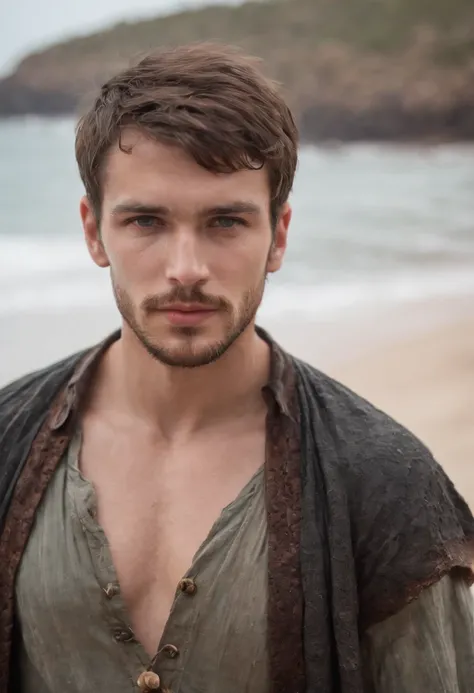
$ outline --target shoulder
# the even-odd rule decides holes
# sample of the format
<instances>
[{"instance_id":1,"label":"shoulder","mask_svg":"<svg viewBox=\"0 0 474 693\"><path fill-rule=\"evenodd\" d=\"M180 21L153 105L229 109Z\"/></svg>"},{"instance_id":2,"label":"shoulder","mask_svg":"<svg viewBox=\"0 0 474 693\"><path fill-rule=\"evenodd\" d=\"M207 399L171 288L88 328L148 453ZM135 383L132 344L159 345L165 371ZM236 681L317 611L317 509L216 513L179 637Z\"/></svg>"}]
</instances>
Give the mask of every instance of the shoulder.
<instances>
[{"instance_id":1,"label":"shoulder","mask_svg":"<svg viewBox=\"0 0 474 693\"><path fill-rule=\"evenodd\" d=\"M35 437L47 415L56 396L70 379L81 356L76 354L40 370L27 374L0 389L0 525L1 525L20 471Z\"/></svg>"},{"instance_id":2,"label":"shoulder","mask_svg":"<svg viewBox=\"0 0 474 693\"><path fill-rule=\"evenodd\" d=\"M359 473L405 475L410 470L416 472L417 464L436 473L439 468L425 444L404 426L341 383L304 362L294 358L294 363L301 407L311 412L307 420L308 425L325 430L339 450L346 453L338 456L339 466L349 465L353 471Z\"/></svg>"},{"instance_id":3,"label":"shoulder","mask_svg":"<svg viewBox=\"0 0 474 693\"><path fill-rule=\"evenodd\" d=\"M332 491L328 511L331 522L337 523L344 517L350 532L359 588L361 624L377 622L394 613L419 594L423 587L434 583L455 568L462 569L470 581L474 578L472 567L474 559L474 521L471 511L447 475L424 444L402 425L341 384L304 363L295 360L296 379L299 396L302 425L302 439L310 439L306 464L321 469L324 486Z\"/></svg>"},{"instance_id":4,"label":"shoulder","mask_svg":"<svg viewBox=\"0 0 474 693\"><path fill-rule=\"evenodd\" d=\"M17 413L23 406L37 399L45 390L52 393L71 377L77 364L85 352L81 352L69 356L44 368L28 373L4 386L0 391L0 416L8 414L9 411Z\"/></svg>"},{"instance_id":5,"label":"shoulder","mask_svg":"<svg viewBox=\"0 0 474 693\"><path fill-rule=\"evenodd\" d=\"M312 429L317 448L322 449L321 461L328 484L342 484L352 519L356 524L364 524L370 534L382 523L388 523L397 531L403 532L408 522L416 522L418 527L432 528L441 524L455 526L470 536L474 537L474 521L470 510L449 477L428 448L419 438L398 422L343 385L301 361L295 361L303 426Z\"/></svg>"}]
</instances>

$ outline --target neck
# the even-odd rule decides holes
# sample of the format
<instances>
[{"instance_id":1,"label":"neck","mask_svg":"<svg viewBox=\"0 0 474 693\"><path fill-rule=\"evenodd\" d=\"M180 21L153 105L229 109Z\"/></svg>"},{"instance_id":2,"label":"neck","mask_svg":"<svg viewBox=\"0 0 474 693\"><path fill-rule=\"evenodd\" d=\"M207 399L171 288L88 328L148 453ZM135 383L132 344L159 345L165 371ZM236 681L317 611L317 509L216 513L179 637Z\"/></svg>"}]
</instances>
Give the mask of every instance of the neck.
<instances>
[{"instance_id":1,"label":"neck","mask_svg":"<svg viewBox=\"0 0 474 693\"><path fill-rule=\"evenodd\" d=\"M230 417L249 416L262 411L263 401L261 390L268 380L270 364L269 346L259 337L252 323L217 361L202 367L192 368L181 368L166 366L151 356L128 327L124 326L120 339L111 347L105 359L103 374L104 390L107 394L107 398L125 414L153 426L161 436L168 438L189 434L208 425Z\"/></svg>"}]
</instances>

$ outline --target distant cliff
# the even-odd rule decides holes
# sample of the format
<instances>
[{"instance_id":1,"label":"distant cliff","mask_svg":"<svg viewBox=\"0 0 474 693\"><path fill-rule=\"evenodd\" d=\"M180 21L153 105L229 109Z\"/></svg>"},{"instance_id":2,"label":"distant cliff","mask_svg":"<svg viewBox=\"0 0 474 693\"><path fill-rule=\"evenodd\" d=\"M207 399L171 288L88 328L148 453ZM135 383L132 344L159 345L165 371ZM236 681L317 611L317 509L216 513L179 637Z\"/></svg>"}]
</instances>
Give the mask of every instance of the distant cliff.
<instances>
[{"instance_id":1,"label":"distant cliff","mask_svg":"<svg viewBox=\"0 0 474 693\"><path fill-rule=\"evenodd\" d=\"M153 47L205 40L216 40L238 44L246 50L263 58L267 72L284 84L287 96L295 112L304 139L312 141L332 139L341 140L474 139L474 0L262 0L235 7L211 7L134 23L122 23L103 32L57 44L26 57L9 77L0 82L0 117L28 114L53 115L75 112L95 89L110 75Z\"/></svg>"}]
</instances>

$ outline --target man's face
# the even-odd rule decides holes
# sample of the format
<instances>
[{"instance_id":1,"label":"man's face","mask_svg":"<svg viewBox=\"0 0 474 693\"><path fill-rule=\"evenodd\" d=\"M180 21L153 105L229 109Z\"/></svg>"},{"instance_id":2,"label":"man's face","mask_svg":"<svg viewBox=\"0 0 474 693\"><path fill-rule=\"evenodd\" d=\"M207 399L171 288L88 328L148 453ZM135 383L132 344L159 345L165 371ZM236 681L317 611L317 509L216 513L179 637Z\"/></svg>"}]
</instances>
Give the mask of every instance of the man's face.
<instances>
[{"instance_id":1,"label":"man's face","mask_svg":"<svg viewBox=\"0 0 474 693\"><path fill-rule=\"evenodd\" d=\"M159 143L132 129L122 134L122 147L132 149L125 154L117 145L109 153L103 174L103 197L100 230L87 198L81 201L81 212L87 244L92 257L100 267L110 266L113 287L118 307L125 324L156 359L170 366L193 367L207 364L219 358L252 323L262 299L267 273L278 270L282 262L291 210L285 206L272 234L267 171L241 171L230 174L214 174L202 168L181 149Z\"/></svg>"}]
</instances>

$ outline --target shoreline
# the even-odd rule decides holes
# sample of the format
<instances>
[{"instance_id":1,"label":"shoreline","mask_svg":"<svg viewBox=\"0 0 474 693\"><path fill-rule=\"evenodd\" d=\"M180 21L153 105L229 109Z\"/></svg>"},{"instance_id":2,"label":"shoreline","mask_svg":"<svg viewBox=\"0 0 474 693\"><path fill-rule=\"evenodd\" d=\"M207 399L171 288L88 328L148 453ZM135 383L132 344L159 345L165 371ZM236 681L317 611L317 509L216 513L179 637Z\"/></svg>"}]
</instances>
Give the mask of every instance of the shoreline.
<instances>
[{"instance_id":1,"label":"shoreline","mask_svg":"<svg viewBox=\"0 0 474 693\"><path fill-rule=\"evenodd\" d=\"M449 120L449 114L442 113L440 117L443 122L438 128L428 133L420 131L407 125L404 130L384 133L377 108L372 118L373 122L372 127L368 131L365 122L361 127L357 118L350 119L351 111L348 107L339 109L338 115L342 115L344 127L312 132L303 129L301 140L301 147L318 147L328 150L335 150L346 146L369 145L379 145L396 149L411 148L429 149L447 145L466 147L474 147L474 126L467 133L463 127L458 131L453 130L444 123ZM25 120L44 121L67 121L76 122L78 118L78 111L76 107L71 110L46 111L41 109L0 111L0 124L8 124L12 122ZM426 112L426 118L436 115L431 109ZM327 121L331 122L338 119L332 116ZM419 118L419 114L414 112L413 117ZM370 120L370 110L365 116ZM453 104L452 110L456 110L457 104ZM59 94L60 99L65 95Z\"/></svg>"},{"instance_id":2,"label":"shoreline","mask_svg":"<svg viewBox=\"0 0 474 693\"><path fill-rule=\"evenodd\" d=\"M458 146L462 148L474 148L474 126L467 131L463 127L458 132L445 124L447 118L445 113L441 114L442 125L430 132L420 131L417 126L414 130L409 124L404 129L385 133L380 126L380 117L376 107L372 127L368 129L365 122L361 128L357 117L350 118L351 112L350 108L341 107L338 112L343 115L344 125L341 129L326 128L319 132L316 128L314 132L303 129L300 142L302 147L315 147L327 150L335 150L349 146L382 146L395 149L432 149L444 146ZM75 124L79 118L77 107L69 110L7 110L0 111L0 125L6 125L20 121L55 122L70 122ZM427 110L426 117L435 115L432 110ZM364 114L370 119L370 111ZM337 120L332 117L327 121ZM414 114L418 120L419 113ZM2 80L0 76L0 88ZM454 103L453 109L457 108Z\"/></svg>"},{"instance_id":3,"label":"shoreline","mask_svg":"<svg viewBox=\"0 0 474 693\"><path fill-rule=\"evenodd\" d=\"M308 320L287 315L257 321L286 349L347 386L408 428L428 446L470 505L474 508L474 466L472 462L474 447L474 411L473 405L474 380L474 301L472 295L462 297L367 307L356 312L349 311L330 317ZM0 387L24 373L37 369L99 341L119 325L119 315L114 307L19 315L0 317L0 334L5 337L0 346Z\"/></svg>"}]
</instances>

